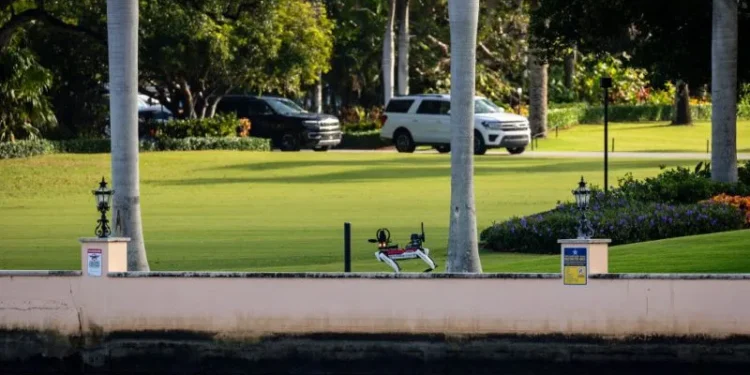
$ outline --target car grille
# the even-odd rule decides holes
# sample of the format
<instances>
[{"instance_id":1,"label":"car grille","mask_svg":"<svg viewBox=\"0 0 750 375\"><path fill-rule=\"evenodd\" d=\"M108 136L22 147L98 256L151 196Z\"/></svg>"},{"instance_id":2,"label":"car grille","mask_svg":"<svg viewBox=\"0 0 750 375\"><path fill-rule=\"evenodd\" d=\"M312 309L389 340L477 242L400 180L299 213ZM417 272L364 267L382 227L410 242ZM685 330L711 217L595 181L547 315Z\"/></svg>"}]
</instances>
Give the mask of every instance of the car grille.
<instances>
[{"instance_id":1,"label":"car grille","mask_svg":"<svg viewBox=\"0 0 750 375\"><path fill-rule=\"evenodd\" d=\"M528 127L527 123L522 121L518 121L516 122L506 122L502 123L501 128L501 130L526 130Z\"/></svg>"}]
</instances>

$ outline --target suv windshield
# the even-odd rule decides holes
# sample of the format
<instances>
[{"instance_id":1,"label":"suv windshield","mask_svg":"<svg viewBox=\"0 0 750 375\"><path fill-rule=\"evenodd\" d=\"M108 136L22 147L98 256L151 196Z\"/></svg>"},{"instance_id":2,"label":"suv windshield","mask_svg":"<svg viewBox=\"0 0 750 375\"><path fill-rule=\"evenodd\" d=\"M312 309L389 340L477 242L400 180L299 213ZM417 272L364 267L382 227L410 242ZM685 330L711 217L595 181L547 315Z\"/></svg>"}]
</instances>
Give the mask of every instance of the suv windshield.
<instances>
[{"instance_id":1,"label":"suv windshield","mask_svg":"<svg viewBox=\"0 0 750 375\"><path fill-rule=\"evenodd\" d=\"M307 113L307 111L302 108L292 101L288 99L278 98L266 98L265 100L277 113L282 114L286 114Z\"/></svg>"},{"instance_id":2,"label":"suv windshield","mask_svg":"<svg viewBox=\"0 0 750 375\"><path fill-rule=\"evenodd\" d=\"M483 98L475 100L475 114L491 113L495 113L504 112L504 110L493 103L486 99Z\"/></svg>"}]
</instances>

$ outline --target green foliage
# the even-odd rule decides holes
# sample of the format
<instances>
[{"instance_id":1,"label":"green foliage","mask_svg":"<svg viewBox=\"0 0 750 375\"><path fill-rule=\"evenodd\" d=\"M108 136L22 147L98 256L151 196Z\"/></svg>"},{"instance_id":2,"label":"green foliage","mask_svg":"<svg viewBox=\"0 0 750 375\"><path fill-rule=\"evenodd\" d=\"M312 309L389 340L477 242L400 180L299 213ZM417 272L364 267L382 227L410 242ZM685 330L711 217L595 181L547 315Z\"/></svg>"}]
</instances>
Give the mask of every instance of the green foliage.
<instances>
[{"instance_id":1,"label":"green foliage","mask_svg":"<svg viewBox=\"0 0 750 375\"><path fill-rule=\"evenodd\" d=\"M33 139L39 137L42 130L57 123L48 98L44 95L53 80L48 70L38 64L36 56L29 50L18 45L18 41L14 40L0 54L0 142L12 142L18 139Z\"/></svg>"},{"instance_id":2,"label":"green foliage","mask_svg":"<svg viewBox=\"0 0 750 375\"><path fill-rule=\"evenodd\" d=\"M197 137L221 137L234 136L238 135L239 120L234 113L227 114L218 114L210 118L175 119L164 122L150 122L147 126L146 132L150 135L158 137L176 138Z\"/></svg>"},{"instance_id":3,"label":"green foliage","mask_svg":"<svg viewBox=\"0 0 750 375\"><path fill-rule=\"evenodd\" d=\"M321 73L328 70L332 46L331 35L332 25L325 14L317 15L309 2L301 0L282 0L270 2L242 1L233 2L202 0L183 5L171 1L160 0L149 2L142 7L141 66L142 76L154 82L157 87L180 95L169 98L159 95L160 102L178 114L178 100L185 102L185 117L203 117L210 114L210 107L223 95L231 91L273 92L285 94L299 94L302 85L314 83ZM190 87L190 97L184 93L184 86Z\"/></svg>"},{"instance_id":4,"label":"green foliage","mask_svg":"<svg viewBox=\"0 0 750 375\"><path fill-rule=\"evenodd\" d=\"M710 178L710 164L698 163L694 169L679 167L665 171L656 176L639 180L634 179L631 174L627 174L622 178L618 179L618 188L611 193L615 197L621 197L630 201L643 202L684 203L696 203L722 193L732 195L750 195L750 185L741 181L737 183L726 183L714 181ZM747 163L737 171L744 176L750 174L747 169L749 165Z\"/></svg>"},{"instance_id":5,"label":"green foliage","mask_svg":"<svg viewBox=\"0 0 750 375\"><path fill-rule=\"evenodd\" d=\"M750 161L739 167L740 183L717 183L710 178L710 165L700 162L694 168L678 167L664 171L654 177L637 180L629 173L618 180L618 186L605 193L597 187L593 187L588 214L596 236L612 239L614 245L738 229L744 228L746 213L743 209L725 204L706 201L715 196L721 194L746 196L750 194ZM494 251L508 251L538 253L554 253L560 250L556 241L561 238L575 238L580 213L574 203L564 203L549 211L523 217L515 217L483 230L480 237L485 247Z\"/></svg>"},{"instance_id":6,"label":"green foliage","mask_svg":"<svg viewBox=\"0 0 750 375\"><path fill-rule=\"evenodd\" d=\"M612 245L618 245L693 235L743 229L745 221L744 213L741 209L727 204L715 203L703 203L680 205L668 205L651 202L646 203L628 202L618 203L591 210L588 214L596 238L608 238L612 240ZM480 240L483 248L498 252L512 252L546 254L559 254L558 238L576 238L578 221L581 215L574 205L562 205L547 213L525 217L514 217L504 222L495 224L483 230L480 234ZM594 198L594 205L598 203Z\"/></svg>"},{"instance_id":7,"label":"green foliage","mask_svg":"<svg viewBox=\"0 0 750 375\"><path fill-rule=\"evenodd\" d=\"M380 138L380 130L372 130L370 131L349 132L343 133L341 143L335 148L344 149L375 149L390 146L390 143Z\"/></svg>"},{"instance_id":8,"label":"green foliage","mask_svg":"<svg viewBox=\"0 0 750 375\"><path fill-rule=\"evenodd\" d=\"M548 110L547 119L548 128L551 129L559 128L564 129L580 123L580 119L583 117L586 108L585 105L569 105L571 106L556 108L552 108Z\"/></svg>"},{"instance_id":9,"label":"green foliage","mask_svg":"<svg viewBox=\"0 0 750 375\"><path fill-rule=\"evenodd\" d=\"M23 158L46 154L55 152L56 146L54 143L44 139L36 138L37 139L21 140L14 142L0 142L0 159Z\"/></svg>"},{"instance_id":10,"label":"green foliage","mask_svg":"<svg viewBox=\"0 0 750 375\"><path fill-rule=\"evenodd\" d=\"M139 142L139 151L183 151L216 150L259 151L271 151L270 140L252 137L208 137L188 137L175 139L163 137L144 139ZM0 159L22 158L55 153L87 154L106 153L111 152L111 141L107 139L80 139L56 141L41 139L23 140L12 143L0 143Z\"/></svg>"},{"instance_id":11,"label":"green foliage","mask_svg":"<svg viewBox=\"0 0 750 375\"><path fill-rule=\"evenodd\" d=\"M249 151L270 151L271 147L270 140L252 137L188 137L179 139L165 138L159 138L151 140L143 140L139 143L142 151L188 151L211 150L226 150Z\"/></svg>"},{"instance_id":12,"label":"green foliage","mask_svg":"<svg viewBox=\"0 0 750 375\"><path fill-rule=\"evenodd\" d=\"M611 104L635 104L639 102L639 92L648 85L646 70L629 67L616 55L608 54L602 56L586 55L581 56L581 61L576 65L575 88L578 98L589 103L601 103L603 99L603 90L600 86L600 78L605 76L612 77L612 86L609 90ZM625 54L621 54L623 60L629 57Z\"/></svg>"}]
</instances>

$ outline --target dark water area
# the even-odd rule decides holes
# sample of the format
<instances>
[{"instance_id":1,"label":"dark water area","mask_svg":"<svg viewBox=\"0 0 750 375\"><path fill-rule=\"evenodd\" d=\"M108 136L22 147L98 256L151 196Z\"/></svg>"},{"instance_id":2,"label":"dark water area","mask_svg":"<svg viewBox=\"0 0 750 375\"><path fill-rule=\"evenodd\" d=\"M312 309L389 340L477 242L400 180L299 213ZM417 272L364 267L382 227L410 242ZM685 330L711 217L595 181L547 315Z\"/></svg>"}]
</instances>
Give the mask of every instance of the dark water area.
<instances>
[{"instance_id":1,"label":"dark water area","mask_svg":"<svg viewBox=\"0 0 750 375\"><path fill-rule=\"evenodd\" d=\"M87 375L144 374L168 375L279 374L316 375L321 374L392 375L396 374L433 375L479 375L574 374L578 375L721 374L737 374L750 375L750 338L740 337L719 340L681 337L606 339L588 336L504 336L458 337L442 335L365 335L361 334L278 336L239 340L217 339L213 336L186 332L134 332L111 334L105 337L64 337L46 333L14 331L0 332L0 375L34 375L57 374Z\"/></svg>"},{"instance_id":2,"label":"dark water area","mask_svg":"<svg viewBox=\"0 0 750 375\"><path fill-rule=\"evenodd\" d=\"M750 371L750 364L685 363L680 364L660 362L638 362L561 363L532 361L508 361L498 362L464 361L457 360L444 363L412 363L385 359L379 362L335 361L314 361L310 362L287 360L251 364L225 359L217 359L199 364L179 358L165 359L158 360L131 359L124 363L114 363L104 368L90 368L77 361L71 361L67 363L54 363L42 360L7 366L0 365L0 374L6 375L55 374L85 375L146 374L164 375L171 374L209 375L240 374L286 374L309 375L335 374L378 375L410 374L421 375L522 375L539 374L550 375L565 374L588 375L650 375L683 374L687 375L710 374L747 375Z\"/></svg>"}]
</instances>

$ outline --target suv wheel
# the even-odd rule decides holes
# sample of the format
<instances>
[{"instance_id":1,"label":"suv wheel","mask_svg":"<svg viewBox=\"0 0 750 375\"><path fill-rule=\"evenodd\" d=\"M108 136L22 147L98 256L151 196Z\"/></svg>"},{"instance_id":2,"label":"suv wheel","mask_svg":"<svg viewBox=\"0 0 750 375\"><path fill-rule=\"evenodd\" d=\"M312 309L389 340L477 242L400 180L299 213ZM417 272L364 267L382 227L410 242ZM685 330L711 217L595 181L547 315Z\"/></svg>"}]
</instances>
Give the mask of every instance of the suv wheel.
<instances>
[{"instance_id":1,"label":"suv wheel","mask_svg":"<svg viewBox=\"0 0 750 375\"><path fill-rule=\"evenodd\" d=\"M518 147L514 148L507 148L508 152L511 154L520 154L524 152L525 151L525 147Z\"/></svg>"},{"instance_id":2,"label":"suv wheel","mask_svg":"<svg viewBox=\"0 0 750 375\"><path fill-rule=\"evenodd\" d=\"M483 137L481 133L477 131L475 131L474 136L474 154L477 155L484 155L487 151L486 143L485 142Z\"/></svg>"},{"instance_id":3,"label":"suv wheel","mask_svg":"<svg viewBox=\"0 0 750 375\"><path fill-rule=\"evenodd\" d=\"M394 137L394 141L397 151L403 153L410 153L415 152L416 146L409 132L405 130L398 130Z\"/></svg>"},{"instance_id":4,"label":"suv wheel","mask_svg":"<svg viewBox=\"0 0 750 375\"><path fill-rule=\"evenodd\" d=\"M282 137L280 141L280 147L282 151L300 151L300 140L298 135L293 133L285 133Z\"/></svg>"},{"instance_id":5,"label":"suv wheel","mask_svg":"<svg viewBox=\"0 0 750 375\"><path fill-rule=\"evenodd\" d=\"M450 152L451 149L449 144L447 145L441 145L435 146L435 149L440 153L446 153Z\"/></svg>"}]
</instances>

